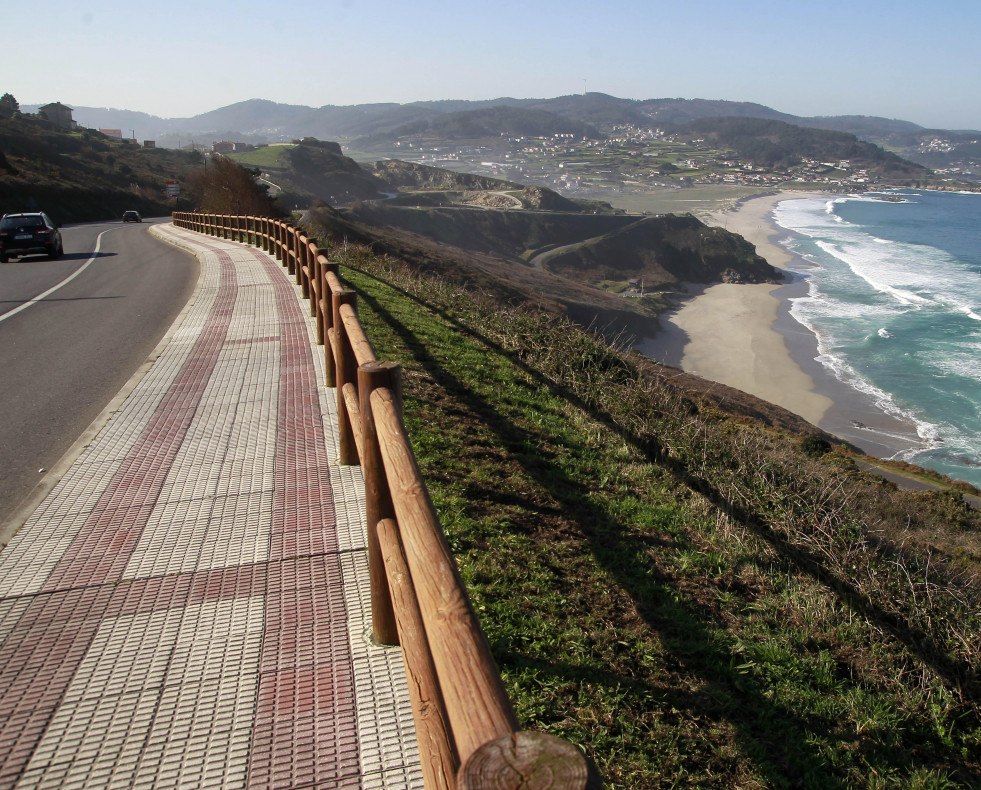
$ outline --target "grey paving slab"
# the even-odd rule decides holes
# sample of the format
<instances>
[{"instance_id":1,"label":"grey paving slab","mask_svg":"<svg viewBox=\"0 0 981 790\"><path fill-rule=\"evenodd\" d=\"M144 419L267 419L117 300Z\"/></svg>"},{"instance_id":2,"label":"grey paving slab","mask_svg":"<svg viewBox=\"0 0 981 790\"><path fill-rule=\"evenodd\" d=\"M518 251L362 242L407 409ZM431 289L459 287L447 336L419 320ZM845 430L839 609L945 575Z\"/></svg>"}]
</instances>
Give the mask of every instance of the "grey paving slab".
<instances>
[{"instance_id":1,"label":"grey paving slab","mask_svg":"<svg viewBox=\"0 0 981 790\"><path fill-rule=\"evenodd\" d=\"M275 259L259 250L159 224L153 234L198 256L202 271L196 290L148 369L0 555L0 788L204 788L303 787L422 788L422 781L401 652L371 643L363 491L360 468L337 465L336 393L323 387L323 348L315 346L316 328L297 287Z\"/></svg>"}]
</instances>

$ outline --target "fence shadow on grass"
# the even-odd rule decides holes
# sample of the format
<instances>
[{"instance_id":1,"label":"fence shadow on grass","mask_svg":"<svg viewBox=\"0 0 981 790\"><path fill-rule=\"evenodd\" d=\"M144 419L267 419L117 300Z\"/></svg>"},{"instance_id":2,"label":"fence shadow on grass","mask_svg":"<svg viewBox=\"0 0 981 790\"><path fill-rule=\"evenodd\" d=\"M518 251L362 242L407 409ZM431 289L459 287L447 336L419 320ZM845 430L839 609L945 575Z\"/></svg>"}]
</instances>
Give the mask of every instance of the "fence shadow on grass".
<instances>
[{"instance_id":1,"label":"fence shadow on grass","mask_svg":"<svg viewBox=\"0 0 981 790\"><path fill-rule=\"evenodd\" d=\"M624 531L617 518L582 497L583 485L566 474L554 461L520 453L520 449L540 444L533 435L504 417L497 407L449 372L418 337L377 299L362 291L358 294L362 304L370 307L397 335L436 384L480 419L506 448L513 448L526 473L550 494L561 511L581 525L595 558L634 602L647 625L674 646L676 659L711 689L710 697L727 701L722 719L736 727L747 755L766 755L755 764L771 786L782 786L795 776L819 780L824 788L845 787L819 751L808 743L808 733L813 724L776 705L736 670L731 654L721 650L705 624L713 621L714 614L692 599L677 603L677 590L670 579L647 560L648 542ZM503 355L550 391L596 417L595 410L557 383L517 360L514 355L430 304L402 291L407 296L497 353ZM692 695L679 691L671 704L706 715ZM497 660L518 666L514 659L522 653L497 645ZM638 681L630 676L608 675L603 682L630 685ZM694 488L693 481L678 468L671 472ZM607 425L622 434L607 416ZM388 287L397 287L376 277ZM719 718L718 711L708 718Z\"/></svg>"}]
</instances>

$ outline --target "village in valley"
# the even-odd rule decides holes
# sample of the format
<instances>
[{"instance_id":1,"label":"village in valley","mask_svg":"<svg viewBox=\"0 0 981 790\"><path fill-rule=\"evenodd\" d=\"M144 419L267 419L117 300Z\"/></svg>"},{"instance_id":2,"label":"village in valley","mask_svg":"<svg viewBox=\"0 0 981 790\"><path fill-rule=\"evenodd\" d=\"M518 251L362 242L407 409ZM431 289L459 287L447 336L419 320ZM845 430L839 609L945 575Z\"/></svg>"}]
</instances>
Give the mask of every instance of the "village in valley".
<instances>
[{"instance_id":1,"label":"village in valley","mask_svg":"<svg viewBox=\"0 0 981 790\"><path fill-rule=\"evenodd\" d=\"M831 190L861 191L882 183L875 173L846 159L823 161L804 157L799 163L787 168L767 167L737 154L733 149L717 147L703 138L670 134L661 129L621 125L606 139L589 139L567 134L533 137L502 135L498 138L479 141L399 140L387 154L406 161L552 188L567 195L624 190L658 189L716 184L757 187L819 186Z\"/></svg>"}]
</instances>

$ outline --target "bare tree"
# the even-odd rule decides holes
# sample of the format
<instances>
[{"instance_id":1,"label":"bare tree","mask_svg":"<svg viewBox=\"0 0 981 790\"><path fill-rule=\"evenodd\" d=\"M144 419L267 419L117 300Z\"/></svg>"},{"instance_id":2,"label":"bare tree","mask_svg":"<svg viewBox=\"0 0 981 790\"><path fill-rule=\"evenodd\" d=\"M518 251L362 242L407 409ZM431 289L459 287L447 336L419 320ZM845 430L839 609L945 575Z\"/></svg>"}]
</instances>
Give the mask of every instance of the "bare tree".
<instances>
[{"instance_id":1,"label":"bare tree","mask_svg":"<svg viewBox=\"0 0 981 790\"><path fill-rule=\"evenodd\" d=\"M281 217L286 214L267 193L267 187L256 183L257 172L245 168L228 158L220 155L212 155L203 168L191 172L186 179L186 187L198 209L210 213Z\"/></svg>"}]
</instances>

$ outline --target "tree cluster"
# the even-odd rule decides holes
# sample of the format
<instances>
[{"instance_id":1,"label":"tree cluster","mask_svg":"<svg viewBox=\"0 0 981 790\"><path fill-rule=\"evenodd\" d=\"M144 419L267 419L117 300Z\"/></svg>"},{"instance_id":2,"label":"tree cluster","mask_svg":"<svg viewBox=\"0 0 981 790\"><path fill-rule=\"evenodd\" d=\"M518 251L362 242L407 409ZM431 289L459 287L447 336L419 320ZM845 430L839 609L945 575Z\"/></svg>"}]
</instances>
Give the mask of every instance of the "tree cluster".
<instances>
[{"instance_id":1,"label":"tree cluster","mask_svg":"<svg viewBox=\"0 0 981 790\"><path fill-rule=\"evenodd\" d=\"M9 93L4 93L0 98L0 117L7 118L12 117L15 113L19 112L19 104L15 98Z\"/></svg>"},{"instance_id":2,"label":"tree cluster","mask_svg":"<svg viewBox=\"0 0 981 790\"><path fill-rule=\"evenodd\" d=\"M278 217L284 216L284 212L267 193L267 188L255 181L259 171L246 169L228 158L220 155L213 155L204 167L188 173L185 184L187 192L198 210L209 213Z\"/></svg>"}]
</instances>

